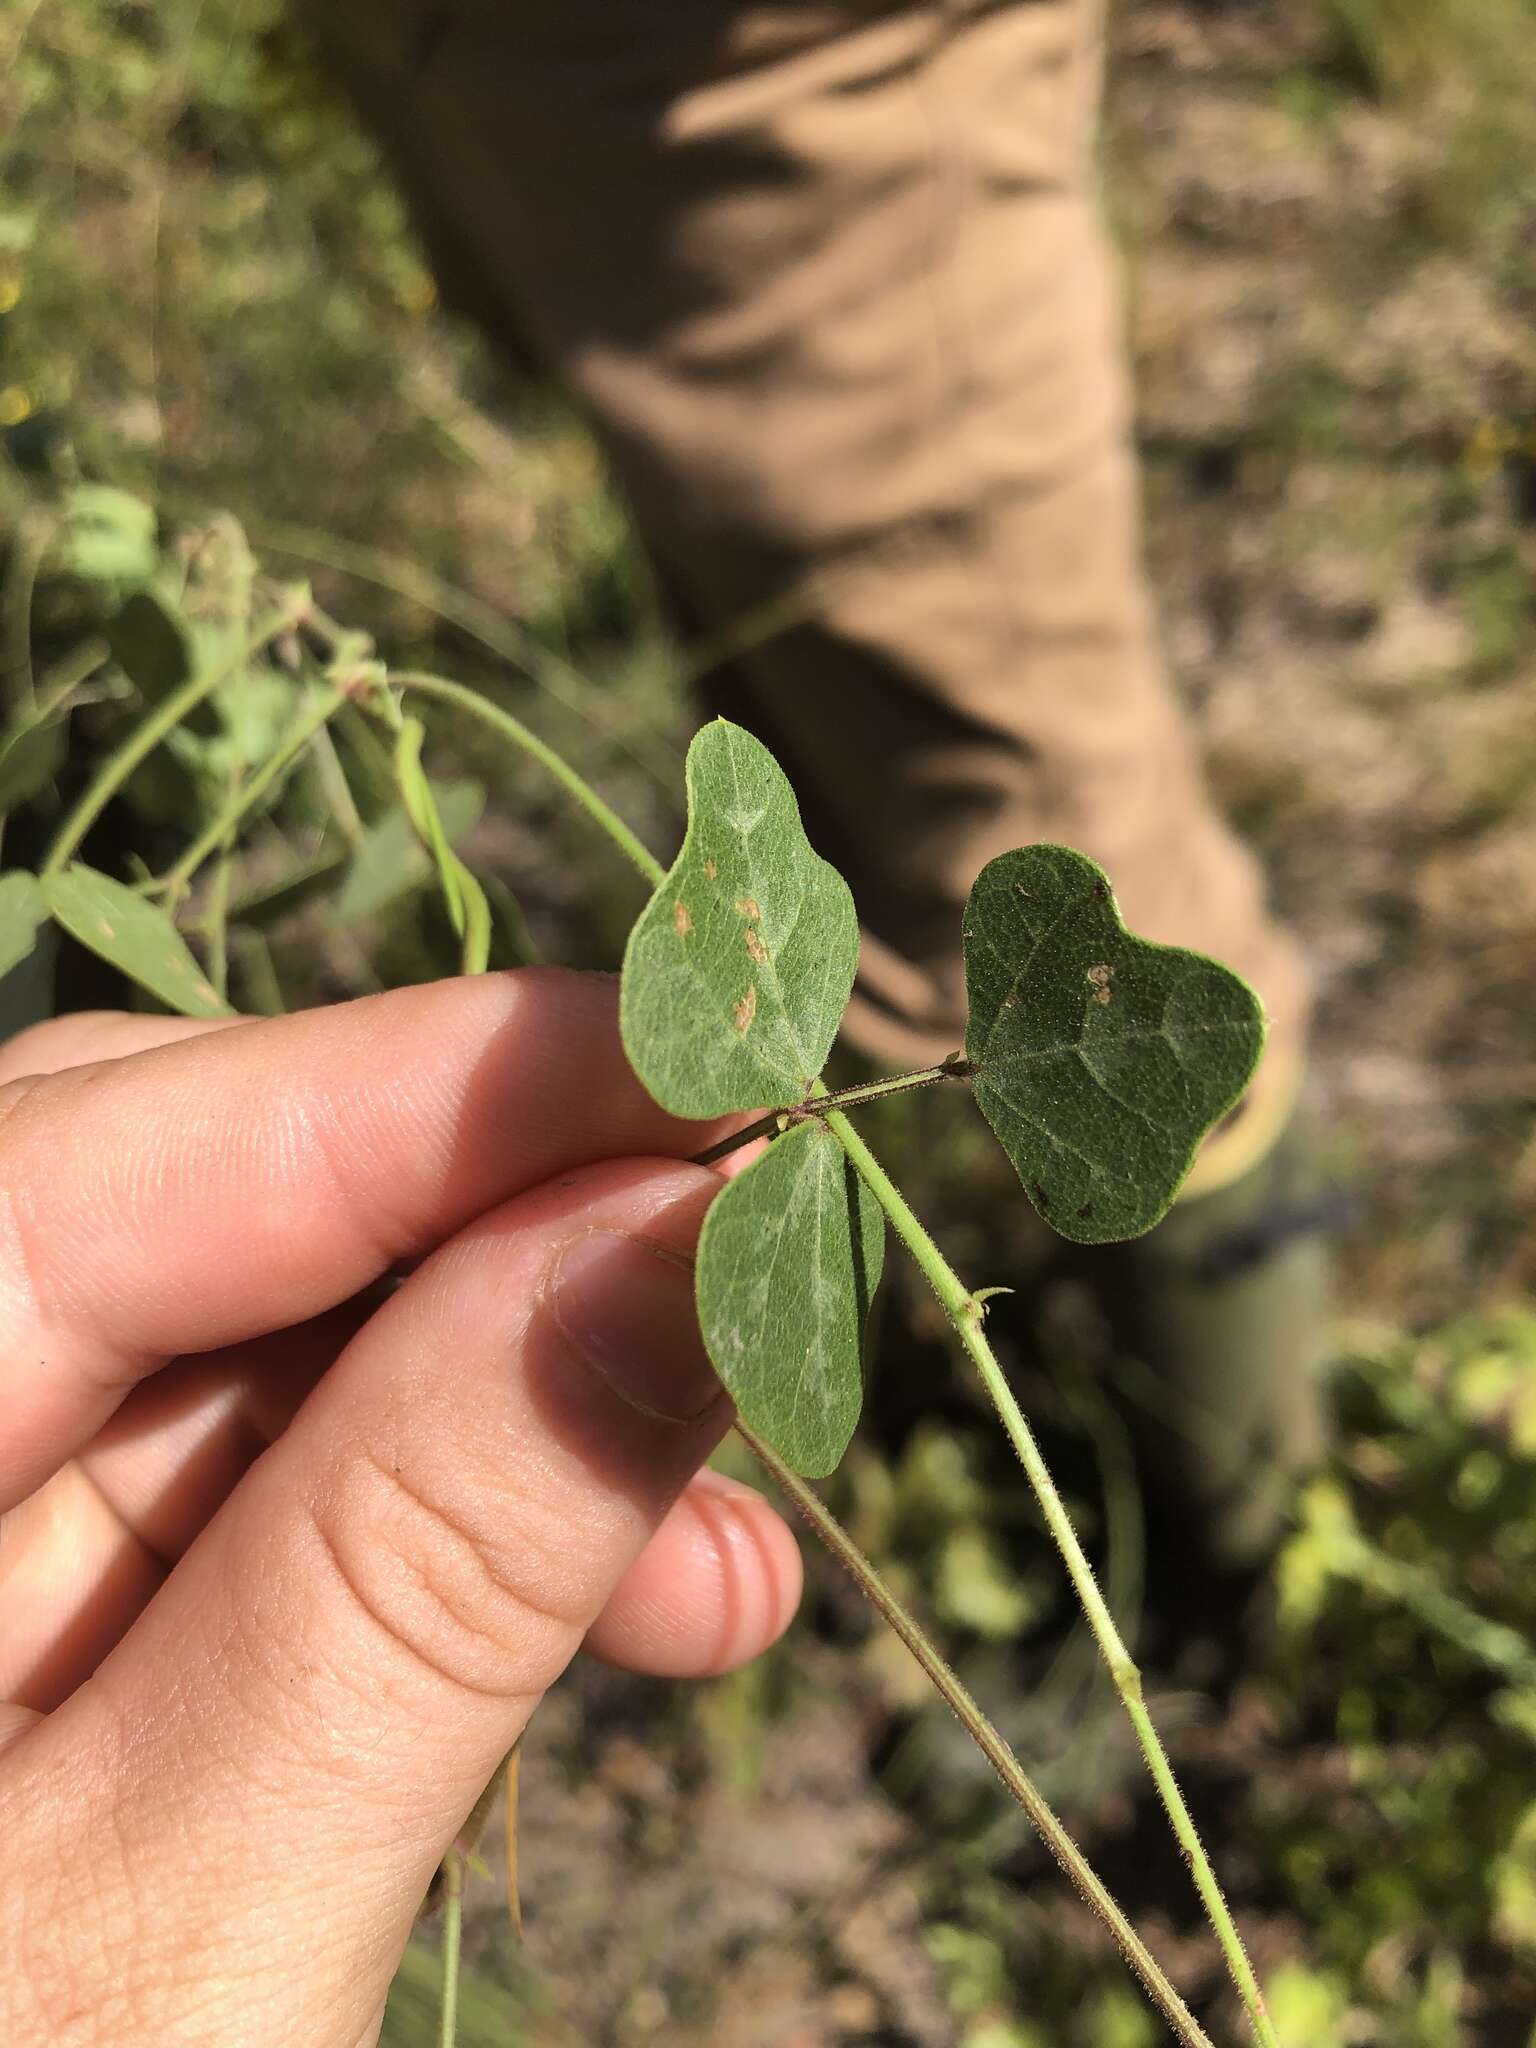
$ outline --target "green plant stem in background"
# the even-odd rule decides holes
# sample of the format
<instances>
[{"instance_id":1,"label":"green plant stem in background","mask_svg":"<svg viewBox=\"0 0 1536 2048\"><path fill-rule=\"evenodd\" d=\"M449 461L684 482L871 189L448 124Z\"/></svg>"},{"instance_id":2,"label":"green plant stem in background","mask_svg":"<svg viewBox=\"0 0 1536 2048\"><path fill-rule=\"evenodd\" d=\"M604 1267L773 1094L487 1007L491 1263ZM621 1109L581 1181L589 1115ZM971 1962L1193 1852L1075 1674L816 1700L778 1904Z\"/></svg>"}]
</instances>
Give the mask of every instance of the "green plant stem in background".
<instances>
[{"instance_id":1,"label":"green plant stem in background","mask_svg":"<svg viewBox=\"0 0 1536 2048\"><path fill-rule=\"evenodd\" d=\"M604 800L559 755L513 715L466 686L433 675L416 672L390 672L389 684L414 695L422 695L455 705L533 758L556 780L621 851L653 888L665 878L663 868Z\"/></svg>"},{"instance_id":2,"label":"green plant stem in background","mask_svg":"<svg viewBox=\"0 0 1536 2048\"><path fill-rule=\"evenodd\" d=\"M465 1856L456 1844L446 1851L443 1863L444 1893L444 1914L439 2032L439 2048L455 2048L456 2039L465 1870Z\"/></svg>"},{"instance_id":3,"label":"green plant stem in background","mask_svg":"<svg viewBox=\"0 0 1536 2048\"><path fill-rule=\"evenodd\" d=\"M1260 1987L1143 1698L1141 1675L1123 1642L1033 1434L983 1330L984 1303L960 1280L863 1140L839 1109L826 1110L824 1119L935 1292L977 1370L1023 1466L1129 1718L1259 2042L1266 2048L1280 2048Z\"/></svg>"},{"instance_id":4,"label":"green plant stem in background","mask_svg":"<svg viewBox=\"0 0 1536 2048\"><path fill-rule=\"evenodd\" d=\"M210 895L207 924L208 966L209 979L221 1000L228 1001L228 914L233 850L226 844L221 850L215 869Z\"/></svg>"},{"instance_id":5,"label":"green plant stem in background","mask_svg":"<svg viewBox=\"0 0 1536 2048\"><path fill-rule=\"evenodd\" d=\"M270 612L230 661L196 672L163 700L108 757L62 825L40 870L45 877L62 871L106 805L153 749L216 689L233 677L275 638L296 626L308 601L307 593L297 593Z\"/></svg>"},{"instance_id":6,"label":"green plant stem in background","mask_svg":"<svg viewBox=\"0 0 1536 2048\"><path fill-rule=\"evenodd\" d=\"M315 771L324 798L344 839L354 848L363 840L366 830L328 727L322 727L315 737L312 754Z\"/></svg>"},{"instance_id":7,"label":"green plant stem in background","mask_svg":"<svg viewBox=\"0 0 1536 2048\"><path fill-rule=\"evenodd\" d=\"M915 1658L928 1679L984 1755L1080 1895L1110 1931L1127 1961L1179 2040L1189 2048L1211 2048L1210 2040L1155 1962L1116 1902L997 1729L915 1619L892 1595L875 1568L813 1490L780 1459L772 1447L738 1418L734 1428L780 1489Z\"/></svg>"},{"instance_id":8,"label":"green plant stem in background","mask_svg":"<svg viewBox=\"0 0 1536 2048\"><path fill-rule=\"evenodd\" d=\"M600 692L575 666L483 600L449 582L409 558L310 529L258 522L249 529L256 544L274 553L335 570L429 611L520 673L640 764L669 795L675 783L679 756L669 745L635 745L613 735Z\"/></svg>"},{"instance_id":9,"label":"green plant stem in background","mask_svg":"<svg viewBox=\"0 0 1536 2048\"><path fill-rule=\"evenodd\" d=\"M6 719L33 717L36 705L31 649L32 608L38 573L57 529L57 521L46 516L25 520L14 542L4 588L0 596L0 670L7 682L0 708Z\"/></svg>"},{"instance_id":10,"label":"green plant stem in background","mask_svg":"<svg viewBox=\"0 0 1536 2048\"><path fill-rule=\"evenodd\" d=\"M1497 1673L1508 1683L1536 1691L1536 1657L1524 1638L1514 1629L1471 1608L1418 1567L1387 1554L1357 1534L1336 1529L1331 1536L1334 1554L1329 1563L1335 1575L1382 1595L1414 1615L1424 1627Z\"/></svg>"},{"instance_id":11,"label":"green plant stem in background","mask_svg":"<svg viewBox=\"0 0 1536 2048\"><path fill-rule=\"evenodd\" d=\"M272 755L245 782L233 791L213 820L164 875L150 886L150 892L167 896L174 904L206 860L232 837L241 822L330 720L346 700L344 692L325 688L299 715Z\"/></svg>"},{"instance_id":12,"label":"green plant stem in background","mask_svg":"<svg viewBox=\"0 0 1536 2048\"><path fill-rule=\"evenodd\" d=\"M64 655L43 677L38 688L35 710L27 722L31 724L45 722L66 708L73 693L110 659L111 648L104 638L92 638L84 641Z\"/></svg>"}]
</instances>

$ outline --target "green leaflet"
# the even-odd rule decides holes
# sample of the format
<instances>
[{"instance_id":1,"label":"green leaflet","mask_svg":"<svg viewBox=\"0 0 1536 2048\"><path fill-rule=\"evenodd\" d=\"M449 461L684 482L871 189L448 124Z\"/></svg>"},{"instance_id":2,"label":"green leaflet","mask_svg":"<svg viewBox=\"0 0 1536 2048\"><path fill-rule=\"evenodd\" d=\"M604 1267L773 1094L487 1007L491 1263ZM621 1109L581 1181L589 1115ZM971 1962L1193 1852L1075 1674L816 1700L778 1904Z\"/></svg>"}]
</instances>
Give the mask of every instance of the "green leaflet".
<instances>
[{"instance_id":1,"label":"green leaflet","mask_svg":"<svg viewBox=\"0 0 1536 2048\"><path fill-rule=\"evenodd\" d=\"M177 1012L194 1017L217 1017L231 1014L229 1006L220 999L167 915L125 886L83 864L75 863L63 872L42 879L40 886L50 914L70 935Z\"/></svg>"},{"instance_id":2,"label":"green leaflet","mask_svg":"<svg viewBox=\"0 0 1536 2048\"><path fill-rule=\"evenodd\" d=\"M351 857L348 872L333 909L337 922L348 924L379 911L400 896L425 884L433 874L432 860L421 844L410 818L404 808L394 808L371 826ZM443 834L449 845L463 838L478 820L484 804L484 789L476 782L465 780L431 785Z\"/></svg>"},{"instance_id":3,"label":"green leaflet","mask_svg":"<svg viewBox=\"0 0 1536 2048\"><path fill-rule=\"evenodd\" d=\"M1141 1235L1165 1213L1192 1163L1201 1138L1240 1098L1262 1051L1266 1026L1259 998L1238 976L1202 955L1140 939L1125 929L1104 873L1083 854L1044 844L1004 854L987 865L972 888L963 923L969 1011L966 1052L976 1068L975 1096L1041 1215L1063 1235L1081 1242L1103 1242Z\"/></svg>"},{"instance_id":4,"label":"green leaflet","mask_svg":"<svg viewBox=\"0 0 1536 2048\"><path fill-rule=\"evenodd\" d=\"M622 972L621 1029L629 1061L654 1098L677 1116L702 1119L754 1107L797 1104L822 1069L852 988L858 945L856 913L846 882L808 845L790 785L767 749L743 729L718 719L696 735L687 758L688 828L679 856L631 932Z\"/></svg>"},{"instance_id":5,"label":"green leaflet","mask_svg":"<svg viewBox=\"0 0 1536 2048\"><path fill-rule=\"evenodd\" d=\"M66 756L67 726L65 718L55 717L16 726L0 737L0 819L30 799L54 779Z\"/></svg>"},{"instance_id":6,"label":"green leaflet","mask_svg":"<svg viewBox=\"0 0 1536 2048\"><path fill-rule=\"evenodd\" d=\"M7 973L31 953L39 926L46 920L47 907L36 877L29 872L16 870L0 875L0 977Z\"/></svg>"},{"instance_id":7,"label":"green leaflet","mask_svg":"<svg viewBox=\"0 0 1536 2048\"><path fill-rule=\"evenodd\" d=\"M709 1354L746 1423L771 1442L791 1467L808 1478L824 1476L836 1467L856 1426L862 1401L862 1333L866 1310L884 1262L884 1221L877 1202L858 1179L836 1139L818 1120L796 1124L722 1189L707 1213L697 1252L696 1285L700 1321Z\"/></svg>"},{"instance_id":8,"label":"green leaflet","mask_svg":"<svg viewBox=\"0 0 1536 2048\"><path fill-rule=\"evenodd\" d=\"M135 686L145 704L153 707L188 679L197 663L198 650L192 628L176 602L161 592L141 588L130 594L106 628L106 637L114 659Z\"/></svg>"},{"instance_id":9,"label":"green leaflet","mask_svg":"<svg viewBox=\"0 0 1536 2048\"><path fill-rule=\"evenodd\" d=\"M159 558L156 514L150 505L111 485L77 484L66 494L64 523L57 544L61 568L86 581L122 587L145 582L154 574Z\"/></svg>"}]
</instances>

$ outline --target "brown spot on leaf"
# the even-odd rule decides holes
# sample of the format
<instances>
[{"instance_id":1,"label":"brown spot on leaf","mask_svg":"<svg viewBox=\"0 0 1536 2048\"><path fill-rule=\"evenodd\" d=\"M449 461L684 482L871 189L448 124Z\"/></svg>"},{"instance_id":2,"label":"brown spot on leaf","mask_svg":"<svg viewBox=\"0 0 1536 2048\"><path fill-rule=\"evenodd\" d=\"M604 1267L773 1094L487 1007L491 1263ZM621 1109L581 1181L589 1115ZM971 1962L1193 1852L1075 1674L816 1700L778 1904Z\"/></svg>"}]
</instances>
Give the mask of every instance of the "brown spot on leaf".
<instances>
[{"instance_id":1,"label":"brown spot on leaf","mask_svg":"<svg viewBox=\"0 0 1536 2048\"><path fill-rule=\"evenodd\" d=\"M736 1030L741 1034L745 1034L753 1021L757 1005L757 990L755 984L751 984L744 996L734 1005L733 1017Z\"/></svg>"},{"instance_id":2,"label":"brown spot on leaf","mask_svg":"<svg viewBox=\"0 0 1536 2048\"><path fill-rule=\"evenodd\" d=\"M1116 970L1106 962L1088 967L1085 976L1094 989L1093 1000L1102 1006L1106 1006L1113 1000L1113 994L1110 984Z\"/></svg>"},{"instance_id":3,"label":"brown spot on leaf","mask_svg":"<svg viewBox=\"0 0 1536 2048\"><path fill-rule=\"evenodd\" d=\"M113 926L105 917L98 919L101 934L109 940L115 938L115 930Z\"/></svg>"},{"instance_id":4,"label":"brown spot on leaf","mask_svg":"<svg viewBox=\"0 0 1536 2048\"><path fill-rule=\"evenodd\" d=\"M673 916L674 929L680 938L686 938L693 930L693 921L686 904L679 898L675 904Z\"/></svg>"},{"instance_id":5,"label":"brown spot on leaf","mask_svg":"<svg viewBox=\"0 0 1536 2048\"><path fill-rule=\"evenodd\" d=\"M706 859L704 863L704 871L708 879L713 880L717 878L718 871L717 863L712 859Z\"/></svg>"},{"instance_id":6,"label":"brown spot on leaf","mask_svg":"<svg viewBox=\"0 0 1536 2048\"><path fill-rule=\"evenodd\" d=\"M745 935L746 951L756 964L764 964L768 957L767 950L757 930L749 925Z\"/></svg>"},{"instance_id":7,"label":"brown spot on leaf","mask_svg":"<svg viewBox=\"0 0 1536 2048\"><path fill-rule=\"evenodd\" d=\"M752 920L760 920L762 912L755 898L748 895L738 899L735 905L737 912L745 918Z\"/></svg>"}]
</instances>

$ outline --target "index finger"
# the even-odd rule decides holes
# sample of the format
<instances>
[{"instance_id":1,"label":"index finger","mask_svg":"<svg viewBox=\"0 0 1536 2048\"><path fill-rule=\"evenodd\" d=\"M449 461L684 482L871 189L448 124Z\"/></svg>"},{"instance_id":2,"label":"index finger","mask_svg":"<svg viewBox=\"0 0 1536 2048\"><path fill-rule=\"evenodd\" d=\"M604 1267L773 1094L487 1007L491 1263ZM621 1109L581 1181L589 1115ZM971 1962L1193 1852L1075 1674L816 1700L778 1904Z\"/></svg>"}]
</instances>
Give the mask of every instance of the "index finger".
<instances>
[{"instance_id":1,"label":"index finger","mask_svg":"<svg viewBox=\"0 0 1536 2048\"><path fill-rule=\"evenodd\" d=\"M34 1490L99 1427L131 1385L177 1354L209 1350L303 1321L342 1301L402 1259L420 1255L487 1209L574 1166L613 1156L687 1156L709 1141L710 1127L677 1122L654 1105L630 1072L618 1038L616 981L537 968L410 989L284 1018L251 1022L120 1059L15 1082L0 1093L0 1512Z\"/></svg>"}]
</instances>

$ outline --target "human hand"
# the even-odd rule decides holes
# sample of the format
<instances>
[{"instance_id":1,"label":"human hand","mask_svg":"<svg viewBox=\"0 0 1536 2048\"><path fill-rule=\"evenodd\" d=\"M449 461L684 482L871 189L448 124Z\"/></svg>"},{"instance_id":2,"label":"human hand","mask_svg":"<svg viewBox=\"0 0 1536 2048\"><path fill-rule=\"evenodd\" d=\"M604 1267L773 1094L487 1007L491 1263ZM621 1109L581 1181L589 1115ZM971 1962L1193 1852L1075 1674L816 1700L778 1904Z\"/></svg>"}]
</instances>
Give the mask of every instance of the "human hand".
<instances>
[{"instance_id":1,"label":"human hand","mask_svg":"<svg viewBox=\"0 0 1536 2048\"><path fill-rule=\"evenodd\" d=\"M618 1042L614 983L541 969L415 989L277 1020L220 1025L110 1015L58 1019L0 1051L0 1697L1 2037L15 2048L204 2043L350 2048L374 2041L392 1973L433 1870L534 1706L580 1645L640 1672L698 1676L732 1668L776 1639L799 1597L799 1552L758 1495L698 1469L731 1417L698 1339L688 1258L717 1177L683 1161L717 1133L665 1117L631 1077Z\"/></svg>"}]
</instances>

